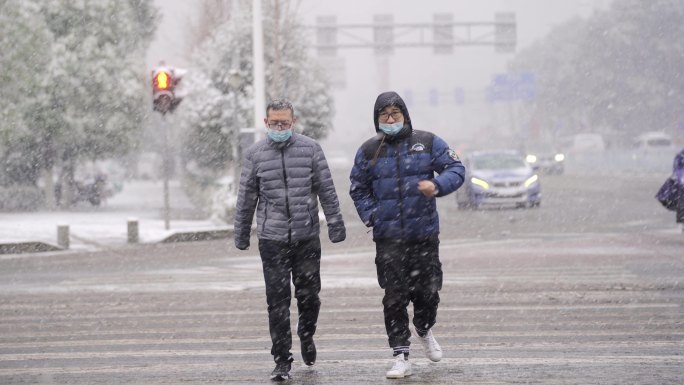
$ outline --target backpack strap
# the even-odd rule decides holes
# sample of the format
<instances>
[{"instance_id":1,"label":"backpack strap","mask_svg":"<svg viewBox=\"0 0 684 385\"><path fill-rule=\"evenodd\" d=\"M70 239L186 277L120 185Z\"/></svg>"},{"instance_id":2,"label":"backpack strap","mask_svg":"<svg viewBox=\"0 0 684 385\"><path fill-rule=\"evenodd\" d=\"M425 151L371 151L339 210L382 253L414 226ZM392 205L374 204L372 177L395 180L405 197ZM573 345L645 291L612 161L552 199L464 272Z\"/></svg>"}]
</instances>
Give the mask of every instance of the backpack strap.
<instances>
[{"instance_id":1,"label":"backpack strap","mask_svg":"<svg viewBox=\"0 0 684 385\"><path fill-rule=\"evenodd\" d=\"M366 141L362 146L362 150L364 154L364 158L368 161L370 161L375 158L382 156L378 152L379 150L383 150L386 152L385 147L381 148L381 145L384 145L384 135L379 134L374 137Z\"/></svg>"}]
</instances>

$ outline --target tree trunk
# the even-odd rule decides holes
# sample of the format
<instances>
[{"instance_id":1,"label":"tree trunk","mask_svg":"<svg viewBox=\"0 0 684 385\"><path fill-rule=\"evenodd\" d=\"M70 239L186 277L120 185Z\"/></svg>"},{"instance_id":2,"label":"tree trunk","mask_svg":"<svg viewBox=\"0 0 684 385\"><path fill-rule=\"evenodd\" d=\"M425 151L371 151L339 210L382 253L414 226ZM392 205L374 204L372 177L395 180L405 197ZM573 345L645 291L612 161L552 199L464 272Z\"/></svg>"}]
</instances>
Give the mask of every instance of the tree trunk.
<instances>
[{"instance_id":1,"label":"tree trunk","mask_svg":"<svg viewBox=\"0 0 684 385\"><path fill-rule=\"evenodd\" d=\"M43 177L45 182L44 187L45 201L47 209L52 210L56 209L55 191L55 187L53 179L53 171L52 167L43 170Z\"/></svg>"},{"instance_id":2,"label":"tree trunk","mask_svg":"<svg viewBox=\"0 0 684 385\"><path fill-rule=\"evenodd\" d=\"M63 207L69 208L73 206L74 198L76 193L75 170L75 162L70 159L66 163L63 175L62 186L62 199L61 203Z\"/></svg>"}]
</instances>

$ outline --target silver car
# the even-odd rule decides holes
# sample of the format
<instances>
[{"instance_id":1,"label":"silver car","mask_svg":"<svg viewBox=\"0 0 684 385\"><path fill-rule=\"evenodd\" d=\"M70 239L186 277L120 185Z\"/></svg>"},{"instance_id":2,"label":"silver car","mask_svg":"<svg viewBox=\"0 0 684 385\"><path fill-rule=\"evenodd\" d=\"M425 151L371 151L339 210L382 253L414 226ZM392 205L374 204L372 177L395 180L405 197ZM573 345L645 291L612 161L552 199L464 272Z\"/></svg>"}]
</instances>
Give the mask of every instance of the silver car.
<instances>
[{"instance_id":1,"label":"silver car","mask_svg":"<svg viewBox=\"0 0 684 385\"><path fill-rule=\"evenodd\" d=\"M539 144L535 145L528 145L526 148L526 155L525 159L535 171L545 174L551 174L560 175L564 173L565 167L565 154L560 151L557 151L552 145L546 145Z\"/></svg>"},{"instance_id":2,"label":"silver car","mask_svg":"<svg viewBox=\"0 0 684 385\"><path fill-rule=\"evenodd\" d=\"M478 208L490 206L538 207L541 203L541 187L538 175L526 161L522 154L514 150L474 151L463 160L467 171L464 186L457 191L456 197L459 208Z\"/></svg>"}]
</instances>

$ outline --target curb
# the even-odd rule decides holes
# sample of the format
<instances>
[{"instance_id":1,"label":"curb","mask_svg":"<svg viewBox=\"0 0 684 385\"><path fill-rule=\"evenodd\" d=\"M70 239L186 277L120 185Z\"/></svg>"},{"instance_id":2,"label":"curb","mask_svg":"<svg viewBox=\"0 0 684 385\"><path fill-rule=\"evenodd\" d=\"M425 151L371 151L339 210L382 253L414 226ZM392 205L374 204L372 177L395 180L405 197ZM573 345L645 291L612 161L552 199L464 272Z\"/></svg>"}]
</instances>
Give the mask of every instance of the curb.
<instances>
[{"instance_id":1,"label":"curb","mask_svg":"<svg viewBox=\"0 0 684 385\"><path fill-rule=\"evenodd\" d=\"M149 243L175 243L184 242L203 241L225 239L233 237L235 231L231 228L226 229L208 230L179 232L169 235L162 240ZM0 255L5 254L37 253L55 251L65 251L66 249L43 242L35 241L28 241L26 242L18 242L0 243ZM104 247L101 244L71 235L74 238L82 242L100 247Z\"/></svg>"},{"instance_id":2,"label":"curb","mask_svg":"<svg viewBox=\"0 0 684 385\"><path fill-rule=\"evenodd\" d=\"M157 243L170 243L185 242L200 241L224 239L232 237L234 233L234 229L224 229L220 230L193 231L185 232L180 232L172 234Z\"/></svg>"},{"instance_id":3,"label":"curb","mask_svg":"<svg viewBox=\"0 0 684 385\"><path fill-rule=\"evenodd\" d=\"M39 252L60 251L65 250L61 248L47 243L41 242L17 242L15 243L0 243L0 254L11 254L34 253Z\"/></svg>"}]
</instances>

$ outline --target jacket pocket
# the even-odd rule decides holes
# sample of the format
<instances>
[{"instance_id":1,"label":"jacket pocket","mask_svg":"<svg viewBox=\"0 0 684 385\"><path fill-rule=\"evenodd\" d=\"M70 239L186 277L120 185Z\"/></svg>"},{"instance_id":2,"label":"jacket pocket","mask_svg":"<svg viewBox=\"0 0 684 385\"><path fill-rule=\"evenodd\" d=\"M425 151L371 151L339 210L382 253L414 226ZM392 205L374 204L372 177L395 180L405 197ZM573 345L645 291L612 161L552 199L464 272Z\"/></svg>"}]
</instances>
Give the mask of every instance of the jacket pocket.
<instances>
[{"instance_id":1,"label":"jacket pocket","mask_svg":"<svg viewBox=\"0 0 684 385\"><path fill-rule=\"evenodd\" d=\"M439 240L429 241L429 247L428 245L430 259L431 275L431 290L436 292L442 289L443 280L443 276L442 265L439 256Z\"/></svg>"},{"instance_id":2,"label":"jacket pocket","mask_svg":"<svg viewBox=\"0 0 684 385\"><path fill-rule=\"evenodd\" d=\"M262 225L262 229L261 227L262 235L265 230L266 223L268 219L268 207L269 203L270 202L266 201L264 207L264 219Z\"/></svg>"},{"instance_id":3,"label":"jacket pocket","mask_svg":"<svg viewBox=\"0 0 684 385\"><path fill-rule=\"evenodd\" d=\"M313 216L310 208L307 208L307 210L310 220L310 227L313 231L315 225L314 218Z\"/></svg>"}]
</instances>

